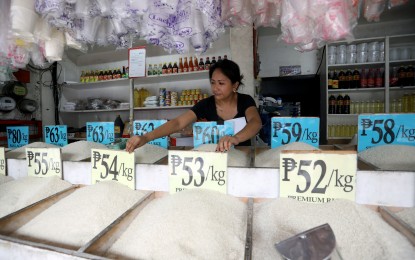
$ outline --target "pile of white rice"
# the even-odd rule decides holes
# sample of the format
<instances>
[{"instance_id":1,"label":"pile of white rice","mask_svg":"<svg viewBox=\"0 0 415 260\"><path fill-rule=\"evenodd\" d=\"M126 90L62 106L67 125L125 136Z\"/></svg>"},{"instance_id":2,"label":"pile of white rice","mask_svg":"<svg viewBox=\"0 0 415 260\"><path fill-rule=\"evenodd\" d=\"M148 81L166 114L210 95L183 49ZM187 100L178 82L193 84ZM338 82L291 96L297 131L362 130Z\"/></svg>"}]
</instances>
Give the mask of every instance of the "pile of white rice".
<instances>
[{"instance_id":1,"label":"pile of white rice","mask_svg":"<svg viewBox=\"0 0 415 260\"><path fill-rule=\"evenodd\" d=\"M61 150L62 161L80 161L91 158L91 149L108 149L105 145L98 143L87 141L76 141L78 142L71 143L63 147Z\"/></svg>"},{"instance_id":2,"label":"pile of white rice","mask_svg":"<svg viewBox=\"0 0 415 260\"><path fill-rule=\"evenodd\" d=\"M34 142L29 144L7 152L6 151L5 155L7 159L25 159L26 157L26 148L59 148L61 147L51 144L50 144L43 142Z\"/></svg>"},{"instance_id":3,"label":"pile of white rice","mask_svg":"<svg viewBox=\"0 0 415 260\"><path fill-rule=\"evenodd\" d=\"M134 150L135 158L135 163L146 164L150 164L154 163L167 156L168 154L168 150L162 147L155 145L150 144L146 144Z\"/></svg>"},{"instance_id":4,"label":"pile of white rice","mask_svg":"<svg viewBox=\"0 0 415 260\"><path fill-rule=\"evenodd\" d=\"M122 235L109 250L111 258L114 253L122 258L148 259L243 259L246 231L246 205L237 198L216 192L199 189L191 189L155 200L145 207Z\"/></svg>"},{"instance_id":5,"label":"pile of white rice","mask_svg":"<svg viewBox=\"0 0 415 260\"><path fill-rule=\"evenodd\" d=\"M308 144L301 142L293 142L295 143L290 143L286 145L280 146L279 147L264 151L255 156L255 167L270 168L279 168L280 160L280 155L281 151L294 150L321 150L317 148Z\"/></svg>"},{"instance_id":6,"label":"pile of white rice","mask_svg":"<svg viewBox=\"0 0 415 260\"><path fill-rule=\"evenodd\" d=\"M126 186L113 181L105 181L93 185L80 188L68 196L59 201L17 230L13 235L20 235L33 237L55 243L77 247L83 246L109 225L117 218L135 204L138 200L144 196L145 192L131 190Z\"/></svg>"},{"instance_id":7,"label":"pile of white rice","mask_svg":"<svg viewBox=\"0 0 415 260\"><path fill-rule=\"evenodd\" d=\"M332 202L324 204L315 204L300 202L292 199L284 198L280 198L271 201L257 204L254 206L253 245L253 259L282 259L274 247L276 243L289 238L299 233L326 223L330 225L335 235L338 249L343 259L413 259L415 253L415 249L406 238L384 221L379 214L363 206L350 201L342 200L336 200Z\"/></svg>"},{"instance_id":8,"label":"pile of white rice","mask_svg":"<svg viewBox=\"0 0 415 260\"><path fill-rule=\"evenodd\" d=\"M248 154L244 152L234 148L231 148L228 152L227 150L228 158L228 166L233 167L249 167L250 165L250 158ZM216 150L217 144L203 144L192 150L199 151L206 151L213 152Z\"/></svg>"},{"instance_id":9,"label":"pile of white rice","mask_svg":"<svg viewBox=\"0 0 415 260\"><path fill-rule=\"evenodd\" d=\"M358 154L358 157L364 161L368 162L382 170L410 171L415 171L415 146L397 145L385 145L381 146L377 146L363 151Z\"/></svg>"},{"instance_id":10,"label":"pile of white rice","mask_svg":"<svg viewBox=\"0 0 415 260\"><path fill-rule=\"evenodd\" d=\"M9 176L7 176L0 174L0 185L5 183L8 182L12 181L15 179Z\"/></svg>"},{"instance_id":11,"label":"pile of white rice","mask_svg":"<svg viewBox=\"0 0 415 260\"><path fill-rule=\"evenodd\" d=\"M395 214L406 223L413 229L415 230L415 209L414 207L412 208L407 208L403 210L396 213Z\"/></svg>"},{"instance_id":12,"label":"pile of white rice","mask_svg":"<svg viewBox=\"0 0 415 260\"><path fill-rule=\"evenodd\" d=\"M32 204L52 195L70 187L71 185L70 183L60 179L57 177L47 177L43 178L37 177L26 177L2 184L0 190L0 217L2 217L21 209Z\"/></svg>"}]
</instances>

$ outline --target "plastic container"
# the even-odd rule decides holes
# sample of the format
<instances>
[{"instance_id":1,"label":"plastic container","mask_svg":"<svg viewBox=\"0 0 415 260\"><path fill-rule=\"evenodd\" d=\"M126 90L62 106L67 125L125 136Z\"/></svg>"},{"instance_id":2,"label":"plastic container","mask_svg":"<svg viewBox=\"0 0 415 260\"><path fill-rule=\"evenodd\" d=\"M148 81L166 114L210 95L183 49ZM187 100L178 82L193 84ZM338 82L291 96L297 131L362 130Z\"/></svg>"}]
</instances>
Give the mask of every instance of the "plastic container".
<instances>
[{"instance_id":1,"label":"plastic container","mask_svg":"<svg viewBox=\"0 0 415 260\"><path fill-rule=\"evenodd\" d=\"M356 53L357 49L357 46L354 44L350 44L352 45L348 45L347 48L347 53Z\"/></svg>"},{"instance_id":2,"label":"plastic container","mask_svg":"<svg viewBox=\"0 0 415 260\"><path fill-rule=\"evenodd\" d=\"M368 54L367 52L358 52L357 55L357 63L363 63L367 62Z\"/></svg>"},{"instance_id":3,"label":"plastic container","mask_svg":"<svg viewBox=\"0 0 415 260\"><path fill-rule=\"evenodd\" d=\"M328 65L334 65L336 62L336 54L329 54L328 57Z\"/></svg>"},{"instance_id":4,"label":"plastic container","mask_svg":"<svg viewBox=\"0 0 415 260\"><path fill-rule=\"evenodd\" d=\"M368 50L368 48L367 43L361 43L357 45L357 52L367 52Z\"/></svg>"},{"instance_id":5,"label":"plastic container","mask_svg":"<svg viewBox=\"0 0 415 260\"><path fill-rule=\"evenodd\" d=\"M357 54L354 52L350 52L352 53L347 53L346 58L347 64L351 64L356 63L357 58Z\"/></svg>"},{"instance_id":6,"label":"plastic container","mask_svg":"<svg viewBox=\"0 0 415 260\"><path fill-rule=\"evenodd\" d=\"M345 64L346 62L346 53L338 53L336 57L336 64Z\"/></svg>"},{"instance_id":7,"label":"plastic container","mask_svg":"<svg viewBox=\"0 0 415 260\"><path fill-rule=\"evenodd\" d=\"M368 49L369 53L371 51L379 51L380 49L379 42L375 41L377 42L370 42L368 45Z\"/></svg>"},{"instance_id":8,"label":"plastic container","mask_svg":"<svg viewBox=\"0 0 415 260\"><path fill-rule=\"evenodd\" d=\"M368 62L378 62L380 57L380 51L369 51L368 54Z\"/></svg>"},{"instance_id":9,"label":"plastic container","mask_svg":"<svg viewBox=\"0 0 415 260\"><path fill-rule=\"evenodd\" d=\"M400 53L399 48L394 48L390 49L390 60L395 61L395 60L399 60Z\"/></svg>"},{"instance_id":10,"label":"plastic container","mask_svg":"<svg viewBox=\"0 0 415 260\"><path fill-rule=\"evenodd\" d=\"M328 49L328 54L331 55L335 55L336 53L336 46L329 46Z\"/></svg>"},{"instance_id":11,"label":"plastic container","mask_svg":"<svg viewBox=\"0 0 415 260\"><path fill-rule=\"evenodd\" d=\"M404 47L400 49L400 60L406 60L410 59L411 55L411 51L409 47Z\"/></svg>"},{"instance_id":12,"label":"plastic container","mask_svg":"<svg viewBox=\"0 0 415 260\"><path fill-rule=\"evenodd\" d=\"M336 50L338 54L341 53L346 53L347 49L346 45L338 45Z\"/></svg>"}]
</instances>

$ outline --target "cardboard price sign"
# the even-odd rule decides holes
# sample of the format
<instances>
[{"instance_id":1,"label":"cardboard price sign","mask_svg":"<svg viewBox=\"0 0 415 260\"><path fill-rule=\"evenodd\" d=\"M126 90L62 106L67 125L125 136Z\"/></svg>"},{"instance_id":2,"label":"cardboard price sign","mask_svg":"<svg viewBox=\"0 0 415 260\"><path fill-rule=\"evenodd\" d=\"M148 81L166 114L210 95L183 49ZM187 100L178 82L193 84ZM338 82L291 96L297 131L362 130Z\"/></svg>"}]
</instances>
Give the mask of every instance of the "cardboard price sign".
<instances>
[{"instance_id":1,"label":"cardboard price sign","mask_svg":"<svg viewBox=\"0 0 415 260\"><path fill-rule=\"evenodd\" d=\"M227 153L206 152L194 151L181 151L177 150L175 151L171 150L168 154L169 165L169 187L171 194L187 189L200 188L208 189L218 191L227 195Z\"/></svg>"},{"instance_id":2,"label":"cardboard price sign","mask_svg":"<svg viewBox=\"0 0 415 260\"><path fill-rule=\"evenodd\" d=\"M104 144L109 144L113 142L114 142L114 122L87 122L86 129L87 127L87 141Z\"/></svg>"},{"instance_id":3,"label":"cardboard price sign","mask_svg":"<svg viewBox=\"0 0 415 260\"><path fill-rule=\"evenodd\" d=\"M26 159L28 171L28 176L37 177L46 177L57 176L62 179L62 167L61 152L60 148L26 148Z\"/></svg>"},{"instance_id":4,"label":"cardboard price sign","mask_svg":"<svg viewBox=\"0 0 415 260\"><path fill-rule=\"evenodd\" d=\"M65 125L52 125L50 126L45 126L44 130L45 138L45 142L51 144L57 145L61 147L62 147L68 144L67 133L67 126Z\"/></svg>"},{"instance_id":5,"label":"cardboard price sign","mask_svg":"<svg viewBox=\"0 0 415 260\"><path fill-rule=\"evenodd\" d=\"M125 151L111 150L95 149L91 149L91 159L92 169L91 176L92 184L102 181L111 180L116 181L127 186L135 191L135 158L134 153L129 153Z\"/></svg>"},{"instance_id":6,"label":"cardboard price sign","mask_svg":"<svg viewBox=\"0 0 415 260\"><path fill-rule=\"evenodd\" d=\"M29 127L27 126L18 126L14 127L7 127L7 133L8 147L12 149L18 148L27 145L29 142Z\"/></svg>"},{"instance_id":7,"label":"cardboard price sign","mask_svg":"<svg viewBox=\"0 0 415 260\"><path fill-rule=\"evenodd\" d=\"M280 158L280 197L287 197L302 201L318 203L323 203L340 198L355 201L355 192L357 165L357 155L355 151L282 151Z\"/></svg>"},{"instance_id":8,"label":"cardboard price sign","mask_svg":"<svg viewBox=\"0 0 415 260\"><path fill-rule=\"evenodd\" d=\"M167 122L167 120L135 120L133 123L133 127L134 135L138 135L141 136L146 134L147 133L152 131ZM166 136L159 138L149 142L149 144L157 145L166 149L168 148L168 141Z\"/></svg>"},{"instance_id":9,"label":"cardboard price sign","mask_svg":"<svg viewBox=\"0 0 415 260\"><path fill-rule=\"evenodd\" d=\"M5 177L6 173L6 162L5 153L5 149L4 147L0 147L0 175L4 175Z\"/></svg>"},{"instance_id":10,"label":"cardboard price sign","mask_svg":"<svg viewBox=\"0 0 415 260\"><path fill-rule=\"evenodd\" d=\"M303 142L318 148L319 142L319 125L320 119L315 117L273 117L271 120L271 148L275 148L284 145L295 142Z\"/></svg>"}]
</instances>

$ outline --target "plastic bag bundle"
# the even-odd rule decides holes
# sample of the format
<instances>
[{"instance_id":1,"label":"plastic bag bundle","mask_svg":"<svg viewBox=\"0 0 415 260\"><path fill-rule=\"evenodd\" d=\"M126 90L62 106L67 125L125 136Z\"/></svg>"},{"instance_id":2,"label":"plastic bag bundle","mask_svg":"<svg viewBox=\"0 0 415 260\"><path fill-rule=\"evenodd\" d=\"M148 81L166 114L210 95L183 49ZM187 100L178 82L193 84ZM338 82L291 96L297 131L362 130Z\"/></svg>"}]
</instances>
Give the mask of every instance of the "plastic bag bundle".
<instances>
[{"instance_id":1,"label":"plastic bag bundle","mask_svg":"<svg viewBox=\"0 0 415 260\"><path fill-rule=\"evenodd\" d=\"M364 16L366 19L366 20L370 22L375 21L375 22L379 21L380 17L384 10L386 5L386 0L364 0L364 6L363 10Z\"/></svg>"},{"instance_id":2,"label":"plastic bag bundle","mask_svg":"<svg viewBox=\"0 0 415 260\"><path fill-rule=\"evenodd\" d=\"M253 0L253 4L256 3L255 8L255 19L254 24L256 28L259 27L278 27L281 17L281 0L263 0L258 2L254 1Z\"/></svg>"},{"instance_id":3,"label":"plastic bag bundle","mask_svg":"<svg viewBox=\"0 0 415 260\"><path fill-rule=\"evenodd\" d=\"M63 32L56 29L52 29L51 39L46 41L45 42L45 57L49 62L58 61L62 60L64 49L65 43L64 34Z\"/></svg>"},{"instance_id":4,"label":"plastic bag bundle","mask_svg":"<svg viewBox=\"0 0 415 260\"><path fill-rule=\"evenodd\" d=\"M12 31L14 36L27 42L34 42L34 38L33 34L35 26L40 16L35 12L34 1L30 0L26 2L22 0L15 0L11 2L10 15Z\"/></svg>"},{"instance_id":5,"label":"plastic bag bundle","mask_svg":"<svg viewBox=\"0 0 415 260\"><path fill-rule=\"evenodd\" d=\"M39 67L42 68L46 68L50 64L46 61L44 53L44 42L38 42L38 44L32 44L30 51L30 57L34 65Z\"/></svg>"},{"instance_id":6,"label":"plastic bag bundle","mask_svg":"<svg viewBox=\"0 0 415 260\"><path fill-rule=\"evenodd\" d=\"M408 3L409 0L389 0L388 7L390 9L397 6L404 5L404 4Z\"/></svg>"},{"instance_id":7,"label":"plastic bag bundle","mask_svg":"<svg viewBox=\"0 0 415 260\"><path fill-rule=\"evenodd\" d=\"M251 0L222 0L222 19L226 24L228 26L251 26L254 20L253 14L252 10L254 9ZM260 2L266 2L266 0L260 0Z\"/></svg>"}]
</instances>

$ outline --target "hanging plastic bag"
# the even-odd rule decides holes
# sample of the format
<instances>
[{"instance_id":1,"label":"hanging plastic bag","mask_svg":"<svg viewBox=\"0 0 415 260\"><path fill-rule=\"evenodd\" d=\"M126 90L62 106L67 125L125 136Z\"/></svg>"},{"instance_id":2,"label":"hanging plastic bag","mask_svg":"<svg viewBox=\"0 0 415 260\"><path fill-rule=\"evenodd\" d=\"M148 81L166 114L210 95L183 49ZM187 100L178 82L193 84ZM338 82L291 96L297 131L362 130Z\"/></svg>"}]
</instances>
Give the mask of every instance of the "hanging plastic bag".
<instances>
[{"instance_id":1,"label":"hanging plastic bag","mask_svg":"<svg viewBox=\"0 0 415 260\"><path fill-rule=\"evenodd\" d=\"M406 4L407 2L408 4L409 0L389 0L388 4L388 8L391 9L391 8Z\"/></svg>"},{"instance_id":2,"label":"hanging plastic bag","mask_svg":"<svg viewBox=\"0 0 415 260\"><path fill-rule=\"evenodd\" d=\"M45 41L45 58L50 62L58 61L62 60L64 49L65 41L63 32L60 31L56 29L52 29L51 39L47 41Z\"/></svg>"},{"instance_id":3,"label":"hanging plastic bag","mask_svg":"<svg viewBox=\"0 0 415 260\"><path fill-rule=\"evenodd\" d=\"M385 8L386 4L386 0L364 0L364 10L363 8L364 14L365 19L370 22L374 21L377 22L380 20L380 16L383 12Z\"/></svg>"}]
</instances>

